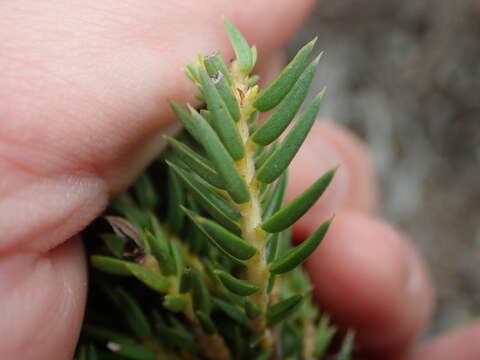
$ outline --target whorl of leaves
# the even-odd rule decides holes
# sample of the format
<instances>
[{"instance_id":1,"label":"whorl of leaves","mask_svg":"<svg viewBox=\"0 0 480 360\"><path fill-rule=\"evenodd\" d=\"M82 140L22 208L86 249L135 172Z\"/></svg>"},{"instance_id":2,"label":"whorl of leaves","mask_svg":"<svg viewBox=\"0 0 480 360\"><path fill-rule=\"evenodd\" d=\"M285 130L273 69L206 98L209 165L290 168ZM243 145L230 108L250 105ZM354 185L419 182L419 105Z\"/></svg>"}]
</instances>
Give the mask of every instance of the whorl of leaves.
<instances>
[{"instance_id":1,"label":"whorl of leaves","mask_svg":"<svg viewBox=\"0 0 480 360\"><path fill-rule=\"evenodd\" d=\"M332 220L327 220L302 244L293 247L290 242L290 227L311 208L324 192L334 176L335 170L328 171L295 199L284 206L288 167L307 136L317 116L324 93L323 89L305 108L284 138L280 139L304 102L319 62L319 57L308 63L316 40L305 45L271 84L262 91L256 84L257 77L250 75L255 65L257 54L234 25L225 19L224 23L237 58L228 65L218 51L209 56L200 56L196 62L186 67L186 75L199 87L197 97L205 102L205 108L170 104L185 129L174 138L166 137L169 146L148 171L141 175L132 189L114 200L105 221L101 220L87 232L91 266L91 291L86 322L76 356L77 360L115 359L152 360L209 359L213 360L288 359L320 359L328 353L330 359L349 359L353 346L353 336L350 332L336 351L329 348L336 332L325 314L320 314L312 302L310 281L300 266L321 243ZM258 123L259 113L273 110L262 123Z\"/></svg>"}]
</instances>

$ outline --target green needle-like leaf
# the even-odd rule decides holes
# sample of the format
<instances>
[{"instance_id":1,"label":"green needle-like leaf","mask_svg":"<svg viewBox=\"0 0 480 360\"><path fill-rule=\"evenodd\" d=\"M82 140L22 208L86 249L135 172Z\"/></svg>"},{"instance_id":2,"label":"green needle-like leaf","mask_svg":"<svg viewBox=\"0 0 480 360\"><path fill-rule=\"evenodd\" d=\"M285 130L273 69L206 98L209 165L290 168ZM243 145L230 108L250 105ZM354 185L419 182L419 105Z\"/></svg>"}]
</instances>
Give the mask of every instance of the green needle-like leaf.
<instances>
[{"instance_id":1,"label":"green needle-like leaf","mask_svg":"<svg viewBox=\"0 0 480 360\"><path fill-rule=\"evenodd\" d=\"M177 177L171 169L169 169L168 174L169 185L168 188L168 209L167 214L168 225L171 231L175 233L180 232L183 227L185 216L185 214L180 210L180 206L184 203L184 193L180 183Z\"/></svg>"},{"instance_id":2,"label":"green needle-like leaf","mask_svg":"<svg viewBox=\"0 0 480 360\"><path fill-rule=\"evenodd\" d=\"M264 146L264 149L259 156L255 160L255 168L260 169L265 163L279 147L281 143L277 142L273 142L268 148Z\"/></svg>"},{"instance_id":3,"label":"green needle-like leaf","mask_svg":"<svg viewBox=\"0 0 480 360\"><path fill-rule=\"evenodd\" d=\"M309 57L316 42L316 38L300 49L298 52L288 65L284 68L278 77L264 90L258 95L253 104L254 107L260 111L264 112L269 110L276 106L287 94L304 70L306 66Z\"/></svg>"},{"instance_id":4,"label":"green needle-like leaf","mask_svg":"<svg viewBox=\"0 0 480 360\"><path fill-rule=\"evenodd\" d=\"M254 66L252 52L249 45L243 36L237 28L231 22L224 18L224 23L234 50L241 72L246 75L250 73Z\"/></svg>"},{"instance_id":5,"label":"green needle-like leaf","mask_svg":"<svg viewBox=\"0 0 480 360\"><path fill-rule=\"evenodd\" d=\"M318 94L307 108L293 128L286 137L284 141L278 147L268 158L261 167L256 176L259 181L265 183L271 183L277 179L288 167L303 143L313 125L319 110L321 101L324 94L324 90Z\"/></svg>"},{"instance_id":6,"label":"green needle-like leaf","mask_svg":"<svg viewBox=\"0 0 480 360\"><path fill-rule=\"evenodd\" d=\"M267 255L266 258L268 264L272 262L277 258L278 251L279 245L278 247L279 239L279 238L282 233L276 233L272 235L268 241L266 248Z\"/></svg>"},{"instance_id":7,"label":"green needle-like leaf","mask_svg":"<svg viewBox=\"0 0 480 360\"><path fill-rule=\"evenodd\" d=\"M129 325L133 332L138 338L143 339L150 339L152 336L152 330L149 322L145 314L140 307L136 302L129 294L119 288L117 291L107 293L111 299L118 307L125 317Z\"/></svg>"},{"instance_id":8,"label":"green needle-like leaf","mask_svg":"<svg viewBox=\"0 0 480 360\"><path fill-rule=\"evenodd\" d=\"M183 256L182 252L180 248L180 244L178 242L170 240L172 241L169 242L170 246L170 251L175 264L175 274L176 276L180 276L183 272L183 270L185 266L185 260Z\"/></svg>"},{"instance_id":9,"label":"green needle-like leaf","mask_svg":"<svg viewBox=\"0 0 480 360\"><path fill-rule=\"evenodd\" d=\"M271 273L275 274L279 274L287 272L295 268L299 265L303 263L313 252L317 248L321 241L324 237L331 223L331 220L328 220L321 225L310 237L294 248L290 250L284 255L280 258L269 265L269 269Z\"/></svg>"},{"instance_id":10,"label":"green needle-like leaf","mask_svg":"<svg viewBox=\"0 0 480 360\"><path fill-rule=\"evenodd\" d=\"M214 55L205 56L204 61L205 67L210 75L214 75L220 71L226 79L229 85L233 85L233 80L231 75L219 51L216 51Z\"/></svg>"},{"instance_id":11,"label":"green needle-like leaf","mask_svg":"<svg viewBox=\"0 0 480 360\"><path fill-rule=\"evenodd\" d=\"M111 253L117 257L121 258L123 255L126 242L126 239L123 238L119 236L114 233L107 233L99 235L104 242Z\"/></svg>"},{"instance_id":12,"label":"green needle-like leaf","mask_svg":"<svg viewBox=\"0 0 480 360\"><path fill-rule=\"evenodd\" d=\"M234 121L227 106L214 83L217 80L212 80L206 71L202 70L200 72L200 77L202 92L204 96L209 110L212 115L212 124L223 144L234 160L239 160L243 158L245 154L245 151L243 143ZM226 90L231 92L227 84ZM236 99L234 97L232 101L236 103ZM225 92L223 95L228 96Z\"/></svg>"},{"instance_id":13,"label":"green needle-like leaf","mask_svg":"<svg viewBox=\"0 0 480 360\"><path fill-rule=\"evenodd\" d=\"M171 163L167 162L169 166L173 169L180 179L186 186L198 203L203 208L212 216L223 225L233 231L238 231L238 226L237 222L241 217L240 213L221 197L200 182L193 176L182 169Z\"/></svg>"},{"instance_id":14,"label":"green needle-like leaf","mask_svg":"<svg viewBox=\"0 0 480 360\"><path fill-rule=\"evenodd\" d=\"M210 124L212 123L211 118L212 120L211 116L212 116L210 111L205 109L201 109L200 112L200 113L205 120ZM203 99L200 101L205 102L205 100Z\"/></svg>"},{"instance_id":15,"label":"green needle-like leaf","mask_svg":"<svg viewBox=\"0 0 480 360\"><path fill-rule=\"evenodd\" d=\"M177 347L183 351L195 354L199 351L199 345L195 341L196 339L192 338L189 334L185 334L180 331L176 329L169 328L165 326L159 326L159 331L164 339L165 342L168 342L169 346ZM174 355L170 355L173 356L165 359L166 360L180 360L181 358ZM164 359L164 357L158 357L157 355L157 360L161 359L162 360Z\"/></svg>"},{"instance_id":16,"label":"green needle-like leaf","mask_svg":"<svg viewBox=\"0 0 480 360\"><path fill-rule=\"evenodd\" d=\"M277 303L270 307L267 312L267 322L268 326L272 326L287 319L289 317L294 314L296 310L298 310L300 304L301 304L304 297L303 295L294 295Z\"/></svg>"},{"instance_id":17,"label":"green needle-like leaf","mask_svg":"<svg viewBox=\"0 0 480 360\"><path fill-rule=\"evenodd\" d=\"M256 46L252 46L251 48L252 64L252 68L254 67L257 61L258 53L257 47Z\"/></svg>"},{"instance_id":18,"label":"green needle-like leaf","mask_svg":"<svg viewBox=\"0 0 480 360\"><path fill-rule=\"evenodd\" d=\"M191 107L192 115L192 124L186 127L188 131L190 126L194 128L194 131L201 140L200 142L205 149L210 159L214 164L218 173L224 180L227 186L227 190L234 201L238 203L243 203L248 201L250 197L247 186L237 169L232 158L227 151L214 131L204 118L196 111Z\"/></svg>"},{"instance_id":19,"label":"green needle-like leaf","mask_svg":"<svg viewBox=\"0 0 480 360\"><path fill-rule=\"evenodd\" d=\"M193 306L194 310L203 312L209 315L212 307L212 302L210 293L205 283L204 278L200 275L198 271L192 270L191 273L191 278L192 298Z\"/></svg>"},{"instance_id":20,"label":"green needle-like leaf","mask_svg":"<svg viewBox=\"0 0 480 360\"><path fill-rule=\"evenodd\" d=\"M247 121L247 122L249 129L249 134L251 134L255 131L258 126L259 118L259 113L260 112L256 111L252 113Z\"/></svg>"},{"instance_id":21,"label":"green needle-like leaf","mask_svg":"<svg viewBox=\"0 0 480 360\"><path fill-rule=\"evenodd\" d=\"M320 358L325 355L326 351L332 340L334 335L336 334L337 329L334 327L329 325L329 317L326 315L322 315L316 329L315 334L315 343L314 354L316 358Z\"/></svg>"},{"instance_id":22,"label":"green needle-like leaf","mask_svg":"<svg viewBox=\"0 0 480 360\"><path fill-rule=\"evenodd\" d=\"M88 347L84 345L80 347L80 350L77 358L74 359L81 360L98 360L98 355L96 350L94 346L93 345L89 345Z\"/></svg>"},{"instance_id":23,"label":"green needle-like leaf","mask_svg":"<svg viewBox=\"0 0 480 360\"><path fill-rule=\"evenodd\" d=\"M349 331L342 342L342 344L339 353L336 355L335 360L350 360L352 355L354 343L354 333L351 331Z\"/></svg>"},{"instance_id":24,"label":"green needle-like leaf","mask_svg":"<svg viewBox=\"0 0 480 360\"><path fill-rule=\"evenodd\" d=\"M146 269L141 266L132 263L125 265L131 273L133 275L149 287L154 290L158 292L163 293L167 292L169 288L169 282L167 278L156 272L151 270Z\"/></svg>"},{"instance_id":25,"label":"green needle-like leaf","mask_svg":"<svg viewBox=\"0 0 480 360\"><path fill-rule=\"evenodd\" d=\"M152 250L152 253L160 264L162 269L163 274L170 275L175 273L175 263L170 250L170 241L168 238L167 234L159 222L155 215L150 215L150 225L153 233L149 232L145 232L145 238Z\"/></svg>"},{"instance_id":26,"label":"green needle-like leaf","mask_svg":"<svg viewBox=\"0 0 480 360\"><path fill-rule=\"evenodd\" d=\"M91 258L91 262L92 266L100 270L114 275L129 276L131 275L131 273L126 266L132 262L121 260L111 257L104 256L98 255L93 255Z\"/></svg>"},{"instance_id":27,"label":"green needle-like leaf","mask_svg":"<svg viewBox=\"0 0 480 360\"><path fill-rule=\"evenodd\" d=\"M205 254L211 249L209 241L207 237L193 222L189 221L187 224L185 235L185 239L187 240L189 249L192 253L199 255L201 254ZM190 195L187 199L187 207L196 213L200 213L200 209L197 203ZM240 231L238 227L236 227L237 231ZM235 229L229 229L235 232Z\"/></svg>"},{"instance_id":28,"label":"green needle-like leaf","mask_svg":"<svg viewBox=\"0 0 480 360\"><path fill-rule=\"evenodd\" d=\"M84 324L82 328L82 332L94 339L104 342L114 340L133 341L130 337L122 333L106 328L99 326L95 326L87 324Z\"/></svg>"},{"instance_id":29,"label":"green needle-like leaf","mask_svg":"<svg viewBox=\"0 0 480 360\"><path fill-rule=\"evenodd\" d=\"M203 330L207 335L212 335L216 333L217 329L210 316L202 311L197 311L196 313L198 320L199 320Z\"/></svg>"},{"instance_id":30,"label":"green needle-like leaf","mask_svg":"<svg viewBox=\"0 0 480 360\"><path fill-rule=\"evenodd\" d=\"M180 120L185 128L188 132L198 143L202 144L202 137L200 136L198 131L193 120L190 112L183 107L173 102L169 103L172 109Z\"/></svg>"},{"instance_id":31,"label":"green needle-like leaf","mask_svg":"<svg viewBox=\"0 0 480 360\"><path fill-rule=\"evenodd\" d=\"M191 290L191 282L192 276L191 272L192 272L191 268L188 267L183 270L180 280L179 291L182 295L183 294Z\"/></svg>"},{"instance_id":32,"label":"green needle-like leaf","mask_svg":"<svg viewBox=\"0 0 480 360\"><path fill-rule=\"evenodd\" d=\"M158 202L158 195L150 179L146 173L144 173L139 176L138 180L134 183L134 188L138 201L142 208L149 210L153 210L157 206Z\"/></svg>"},{"instance_id":33,"label":"green needle-like leaf","mask_svg":"<svg viewBox=\"0 0 480 360\"><path fill-rule=\"evenodd\" d=\"M213 302L214 306L224 312L225 314L238 323L242 325L246 325L247 323L247 318L244 312L234 305L231 304L227 302L217 298L213 298Z\"/></svg>"},{"instance_id":34,"label":"green needle-like leaf","mask_svg":"<svg viewBox=\"0 0 480 360\"><path fill-rule=\"evenodd\" d=\"M194 171L202 178L210 184L221 189L225 189L225 184L208 160L204 158L185 144L171 137L165 136L166 140L181 160L182 160Z\"/></svg>"},{"instance_id":35,"label":"green needle-like leaf","mask_svg":"<svg viewBox=\"0 0 480 360\"><path fill-rule=\"evenodd\" d=\"M302 74L295 83L293 87L280 103L276 109L255 132L252 136L252 140L257 144L265 146L277 139L290 123L294 117L304 100L307 94L319 62L318 56L313 62L308 65Z\"/></svg>"},{"instance_id":36,"label":"green needle-like leaf","mask_svg":"<svg viewBox=\"0 0 480 360\"><path fill-rule=\"evenodd\" d=\"M107 343L107 348L113 352L120 355L126 359L137 360L156 360L156 355L154 351L142 346L119 340L115 340L117 341L112 341Z\"/></svg>"},{"instance_id":37,"label":"green needle-like leaf","mask_svg":"<svg viewBox=\"0 0 480 360\"><path fill-rule=\"evenodd\" d=\"M247 317L252 320L256 318L260 315L261 311L257 305L251 300L248 298L246 298L245 301L245 312Z\"/></svg>"},{"instance_id":38,"label":"green needle-like leaf","mask_svg":"<svg viewBox=\"0 0 480 360\"><path fill-rule=\"evenodd\" d=\"M337 169L334 169L327 172L321 177L305 191L288 204L276 212L261 225L262 229L268 232L273 233L279 232L287 228L293 224L309 210L323 193L330 183Z\"/></svg>"},{"instance_id":39,"label":"green needle-like leaf","mask_svg":"<svg viewBox=\"0 0 480 360\"><path fill-rule=\"evenodd\" d=\"M228 255L240 260L246 260L252 257L256 252L256 248L246 242L242 239L211 220L204 218L185 208L183 209L192 220L208 237L218 248Z\"/></svg>"},{"instance_id":40,"label":"green needle-like leaf","mask_svg":"<svg viewBox=\"0 0 480 360\"><path fill-rule=\"evenodd\" d=\"M214 79L213 81L217 90L225 104L228 110L234 121L238 121L240 118L240 108L234 93L231 87L232 82L228 78L230 74L227 69L227 74L226 76L225 71L220 64L224 61L218 61L218 54L213 55L215 56L205 57L204 61L205 63L205 67L209 75Z\"/></svg>"},{"instance_id":41,"label":"green needle-like leaf","mask_svg":"<svg viewBox=\"0 0 480 360\"><path fill-rule=\"evenodd\" d=\"M271 274L269 278L268 277L267 290L267 294L271 294L272 291L274 287L275 283L277 279L277 276L275 274Z\"/></svg>"},{"instance_id":42,"label":"green needle-like leaf","mask_svg":"<svg viewBox=\"0 0 480 360\"><path fill-rule=\"evenodd\" d=\"M163 302L163 306L167 309L172 312L180 312L184 310L186 306L186 301L182 298L180 296L172 295L166 295L164 298Z\"/></svg>"},{"instance_id":43,"label":"green needle-like leaf","mask_svg":"<svg viewBox=\"0 0 480 360\"><path fill-rule=\"evenodd\" d=\"M236 294L243 296L248 296L253 294L261 288L259 286L250 282L236 278L230 274L224 271L218 270L216 272L223 285L229 290Z\"/></svg>"},{"instance_id":44,"label":"green needle-like leaf","mask_svg":"<svg viewBox=\"0 0 480 360\"><path fill-rule=\"evenodd\" d=\"M230 114L235 122L239 121L241 116L239 104L236 97L233 91L228 84L228 82L225 78L222 73L218 72L216 77L214 81L215 81L215 86L217 90L224 102Z\"/></svg>"},{"instance_id":45,"label":"green needle-like leaf","mask_svg":"<svg viewBox=\"0 0 480 360\"><path fill-rule=\"evenodd\" d=\"M263 218L268 219L269 218L280 209L283 203L285 195L287 183L288 183L288 173L286 170L281 176L276 184L274 189L270 197L266 202L264 207Z\"/></svg>"},{"instance_id":46,"label":"green needle-like leaf","mask_svg":"<svg viewBox=\"0 0 480 360\"><path fill-rule=\"evenodd\" d=\"M199 83L198 72L197 66L196 66L192 64L188 64L185 69L185 73L190 80L195 83Z\"/></svg>"}]
</instances>

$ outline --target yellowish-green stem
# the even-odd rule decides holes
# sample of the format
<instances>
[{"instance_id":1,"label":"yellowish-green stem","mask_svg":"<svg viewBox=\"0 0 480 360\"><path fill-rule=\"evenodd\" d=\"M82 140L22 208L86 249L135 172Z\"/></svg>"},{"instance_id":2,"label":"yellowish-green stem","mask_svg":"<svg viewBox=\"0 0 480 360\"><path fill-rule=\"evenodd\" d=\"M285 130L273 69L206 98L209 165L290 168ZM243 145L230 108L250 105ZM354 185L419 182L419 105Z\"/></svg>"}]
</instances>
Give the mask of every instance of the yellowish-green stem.
<instances>
[{"instance_id":1,"label":"yellowish-green stem","mask_svg":"<svg viewBox=\"0 0 480 360\"><path fill-rule=\"evenodd\" d=\"M269 298L267 292L267 286L269 274L266 259L266 234L260 227L262 219L262 210L260 200L259 184L255 177L255 161L254 154L257 145L249 140L249 130L248 121L253 111L252 103L255 98L258 87L248 88L248 77L242 75L235 71L235 63L232 67L232 72L234 80L234 90L238 96L241 113L240 119L237 123L237 128L245 146L245 157L236 163L237 168L248 186L250 197L249 201L239 205L243 220L242 223L242 235L245 241L253 245L257 249L257 253L251 258L246 261L245 279L261 287L256 293L250 296L250 300L260 309L260 314L257 318L250 321L249 326L253 331L265 334L262 343L263 348L268 348L272 346L272 339L266 323L266 314Z\"/></svg>"}]
</instances>

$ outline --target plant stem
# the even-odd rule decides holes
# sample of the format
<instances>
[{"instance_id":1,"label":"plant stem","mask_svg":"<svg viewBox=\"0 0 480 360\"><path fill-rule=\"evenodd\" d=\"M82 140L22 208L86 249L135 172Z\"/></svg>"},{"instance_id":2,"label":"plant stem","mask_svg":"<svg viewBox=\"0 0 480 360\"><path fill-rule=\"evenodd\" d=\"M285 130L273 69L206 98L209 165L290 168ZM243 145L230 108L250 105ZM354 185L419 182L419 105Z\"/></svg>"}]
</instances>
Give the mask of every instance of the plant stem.
<instances>
[{"instance_id":1,"label":"plant stem","mask_svg":"<svg viewBox=\"0 0 480 360\"><path fill-rule=\"evenodd\" d=\"M182 297L187 302L183 313L193 327L203 354L209 359L214 360L230 360L231 356L230 352L222 337L217 334L209 335L204 332L194 312L192 296L190 292L185 294L179 294L178 290L180 286L180 278L175 275L169 277L174 294ZM193 267L195 267L197 271L205 272L203 265L195 255L191 254L185 246L174 236L170 234L170 241L175 241L180 248L185 258L189 259Z\"/></svg>"},{"instance_id":2,"label":"plant stem","mask_svg":"<svg viewBox=\"0 0 480 360\"><path fill-rule=\"evenodd\" d=\"M270 348L272 345L272 336L266 325L266 312L269 298L267 292L267 286L269 274L266 259L266 234L260 227L262 220L262 209L260 201L260 197L259 184L255 177L255 149L258 146L249 140L249 130L248 121L253 111L252 103L256 94L257 88L249 88L248 84L249 82L248 77L241 75L235 71L235 62L232 66L232 70L234 81L234 91L239 96L238 100L240 105L241 117L237 123L237 127L245 147L245 155L243 159L237 161L236 165L245 181L248 186L250 197L249 201L239 206L243 218L242 229L242 235L245 241L253 245L257 249L257 253L251 258L246 261L246 266L245 276L247 280L261 287L256 293L249 297L260 310L260 314L257 318L250 320L249 327L254 331L260 333L265 333L262 342L262 348Z\"/></svg>"}]
</instances>

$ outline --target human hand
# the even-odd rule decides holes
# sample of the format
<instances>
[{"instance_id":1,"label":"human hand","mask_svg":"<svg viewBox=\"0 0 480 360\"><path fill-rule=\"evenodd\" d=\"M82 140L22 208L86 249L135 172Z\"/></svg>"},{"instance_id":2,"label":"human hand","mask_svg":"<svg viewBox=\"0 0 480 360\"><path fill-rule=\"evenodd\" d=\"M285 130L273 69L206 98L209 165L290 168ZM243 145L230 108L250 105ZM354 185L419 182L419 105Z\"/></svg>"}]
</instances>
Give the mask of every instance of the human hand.
<instances>
[{"instance_id":1,"label":"human hand","mask_svg":"<svg viewBox=\"0 0 480 360\"><path fill-rule=\"evenodd\" d=\"M217 48L230 55L228 43L221 26L220 15L225 15L237 24L249 40L258 46L265 63L259 65L260 72L268 77L267 70L273 70L274 55L299 26L314 1L210 1L207 6L197 1L162 2L158 1L88 1L44 0L0 3L1 19L0 66L2 77L0 92L0 228L3 236L0 244L0 359L70 359L77 340L85 305L86 283L84 254L77 234L103 211L112 196L125 189L158 152L162 145L161 134L172 130L173 116L165 100L189 101L192 88L179 69L201 51L207 53ZM293 177L307 181L330 162L344 164L325 200L300 223L296 230L297 238L307 234L313 225L335 210L338 215L330 234L308 267L319 287L317 297L342 325L357 327L359 343L368 351L383 354L392 349L406 348L425 323L431 308L431 297L427 277L415 252L388 227L368 217L375 205L370 169L364 150L351 136L331 125L321 125L314 130L305 149L296 161ZM314 163L307 175L300 162ZM408 262L401 256L405 253L412 254ZM415 281L409 287L408 272ZM407 296L410 287L418 290Z\"/></svg>"}]
</instances>

